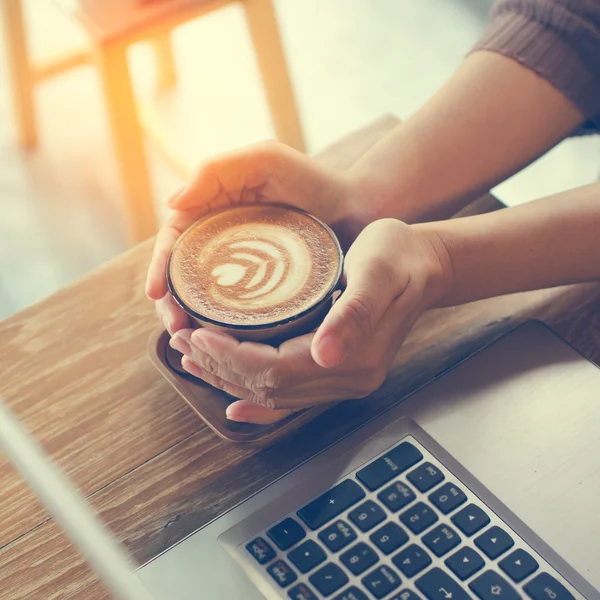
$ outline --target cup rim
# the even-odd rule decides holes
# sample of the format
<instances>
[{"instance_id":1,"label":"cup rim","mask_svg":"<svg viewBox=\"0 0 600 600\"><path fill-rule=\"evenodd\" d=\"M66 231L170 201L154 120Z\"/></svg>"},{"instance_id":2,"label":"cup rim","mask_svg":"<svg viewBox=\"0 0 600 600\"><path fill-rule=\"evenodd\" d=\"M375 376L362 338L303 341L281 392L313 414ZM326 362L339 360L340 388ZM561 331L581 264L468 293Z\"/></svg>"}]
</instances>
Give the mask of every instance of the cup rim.
<instances>
[{"instance_id":1,"label":"cup rim","mask_svg":"<svg viewBox=\"0 0 600 600\"><path fill-rule=\"evenodd\" d=\"M331 228L319 218L300 208L282 203L270 202L263 202L259 203L250 203L224 208L207 213L190 225L181 235L170 250L166 265L166 277L168 290L177 304L190 316L204 323L215 325L222 329L244 331L263 331L289 324L304 317L318 308L328 301L339 286L343 270L344 256L339 240ZM262 207L264 206L277 207L301 213L313 220L326 230L333 241L338 253L338 268L332 283L321 298L296 315L270 323L258 324L232 324L216 320L201 314L190 307L179 297L172 280L170 267L174 252L189 232L205 219L222 213L250 207Z\"/></svg>"}]
</instances>

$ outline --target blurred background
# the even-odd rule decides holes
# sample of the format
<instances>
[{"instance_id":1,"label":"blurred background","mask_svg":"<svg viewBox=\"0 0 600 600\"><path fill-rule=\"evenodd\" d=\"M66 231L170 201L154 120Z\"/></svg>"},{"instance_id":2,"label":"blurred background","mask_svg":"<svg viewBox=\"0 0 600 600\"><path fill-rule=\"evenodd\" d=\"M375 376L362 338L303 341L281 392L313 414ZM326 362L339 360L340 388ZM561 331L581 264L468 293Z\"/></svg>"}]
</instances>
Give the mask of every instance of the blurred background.
<instances>
[{"instance_id":1,"label":"blurred background","mask_svg":"<svg viewBox=\"0 0 600 600\"><path fill-rule=\"evenodd\" d=\"M130 247L122 209L123 195L99 73L93 65L82 65L36 85L34 95L39 139L37 147L28 151L19 146L10 86L5 29L0 44L0 319L48 295ZM418 108L453 72L485 27L491 0L273 0L308 152L313 153L387 112L405 118ZM178 152L190 166L212 154L275 135L242 7L234 3L189 21L174 30L172 38L177 80L173 89L157 92L153 50L144 42L133 45L128 55L137 99L151 105ZM600 162L600 139L568 140L541 160L494 191L510 206L596 179ZM90 34L73 15L74 1L22 0L30 57L37 60L87 43ZM151 143L146 143L149 176L159 218L164 217L163 201L183 180L182 175L171 168Z\"/></svg>"}]
</instances>

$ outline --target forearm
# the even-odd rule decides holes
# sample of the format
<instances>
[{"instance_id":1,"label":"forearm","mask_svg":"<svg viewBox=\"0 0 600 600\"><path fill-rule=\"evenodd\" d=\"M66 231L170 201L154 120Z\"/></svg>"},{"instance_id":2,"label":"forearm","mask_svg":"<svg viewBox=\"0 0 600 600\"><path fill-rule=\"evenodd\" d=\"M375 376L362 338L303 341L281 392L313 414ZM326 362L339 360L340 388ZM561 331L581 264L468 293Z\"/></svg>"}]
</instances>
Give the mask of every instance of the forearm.
<instances>
[{"instance_id":1,"label":"forearm","mask_svg":"<svg viewBox=\"0 0 600 600\"><path fill-rule=\"evenodd\" d=\"M449 259L450 282L437 305L442 306L456 305L484 298L516 292L581 282L600 280L600 184L593 184L513 208L478 216L413 226L441 241Z\"/></svg>"},{"instance_id":2,"label":"forearm","mask_svg":"<svg viewBox=\"0 0 600 600\"><path fill-rule=\"evenodd\" d=\"M373 211L373 218L394 217L410 222L446 218L471 199L522 168L572 132L584 120L580 111L555 88L533 72L502 55L489 52L478 52L471 55L451 79L428 103L371 149L355 166L351 173L361 185L368 189L372 203L364 210Z\"/></svg>"}]
</instances>

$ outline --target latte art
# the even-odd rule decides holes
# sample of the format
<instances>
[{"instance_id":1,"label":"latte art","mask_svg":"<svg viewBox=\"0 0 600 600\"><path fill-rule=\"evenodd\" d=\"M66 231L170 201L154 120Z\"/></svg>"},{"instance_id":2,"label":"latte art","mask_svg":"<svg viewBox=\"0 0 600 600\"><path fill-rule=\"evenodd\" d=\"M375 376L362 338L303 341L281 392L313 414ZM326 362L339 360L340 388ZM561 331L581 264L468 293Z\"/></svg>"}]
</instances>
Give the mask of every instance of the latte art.
<instances>
[{"instance_id":1,"label":"latte art","mask_svg":"<svg viewBox=\"0 0 600 600\"><path fill-rule=\"evenodd\" d=\"M233 252L230 258L239 262L233 263L220 264L213 269L212 274L216 279L217 285L228 287L237 286L238 292L242 283L244 289L251 290L258 287L256 290L238 294L240 300L253 298L264 295L272 291L282 280L286 271L286 265L281 250L267 242L256 240L250 240L246 242L238 242L230 245L230 249L234 250L238 248L246 250L246 252ZM247 250L258 250L263 251L262 255L251 254ZM251 279L246 281L249 273L253 273Z\"/></svg>"},{"instance_id":2,"label":"latte art","mask_svg":"<svg viewBox=\"0 0 600 600\"><path fill-rule=\"evenodd\" d=\"M171 282L178 297L184 304L203 317L219 322L236 325L258 325L287 319L309 308L328 294L338 275L340 261L338 247L330 232L317 221L302 212L271 205L257 205L224 211L203 219L187 233L172 253L170 263Z\"/></svg>"},{"instance_id":3,"label":"latte art","mask_svg":"<svg viewBox=\"0 0 600 600\"><path fill-rule=\"evenodd\" d=\"M198 257L199 263L206 263L212 277L211 296L218 303L231 309L243 310L272 307L291 300L300 293L310 274L311 264L310 255L303 240L292 232L288 232L277 226L266 224L256 224L251 230L250 236L248 226L240 226L229 229L206 246Z\"/></svg>"}]
</instances>

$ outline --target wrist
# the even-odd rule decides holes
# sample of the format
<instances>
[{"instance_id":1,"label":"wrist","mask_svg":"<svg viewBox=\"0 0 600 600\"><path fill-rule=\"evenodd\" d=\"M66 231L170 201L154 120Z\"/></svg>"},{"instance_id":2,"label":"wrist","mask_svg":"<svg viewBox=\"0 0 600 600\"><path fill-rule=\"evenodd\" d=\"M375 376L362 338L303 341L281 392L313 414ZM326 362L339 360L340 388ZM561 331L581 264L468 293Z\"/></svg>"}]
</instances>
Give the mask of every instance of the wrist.
<instances>
[{"instance_id":1,"label":"wrist","mask_svg":"<svg viewBox=\"0 0 600 600\"><path fill-rule=\"evenodd\" d=\"M383 218L396 218L408 224L427 222L447 219L468 203L468 197L456 198L441 194L432 182L431 176L422 167L421 161L415 157L410 161L406 161L392 172L379 172L377 168L366 165L359 165L349 173L354 187L361 191L366 204L365 211L371 221Z\"/></svg>"},{"instance_id":2,"label":"wrist","mask_svg":"<svg viewBox=\"0 0 600 600\"><path fill-rule=\"evenodd\" d=\"M395 129L351 168L348 174L358 188L365 190L369 196L369 210L374 214L373 219L394 218L409 224L436 219L437 203L433 192L427 148L423 145L418 131L410 119Z\"/></svg>"},{"instance_id":3,"label":"wrist","mask_svg":"<svg viewBox=\"0 0 600 600\"><path fill-rule=\"evenodd\" d=\"M437 222L410 225L413 231L422 242L424 248L423 255L426 259L427 281L423 299L424 305L428 308L432 308L445 305L444 299L450 294L455 282L455 271L451 245L445 228Z\"/></svg>"},{"instance_id":4,"label":"wrist","mask_svg":"<svg viewBox=\"0 0 600 600\"><path fill-rule=\"evenodd\" d=\"M365 165L358 164L347 173L349 184L354 191L355 207L356 212L366 224L385 218L393 218L408 222L410 221L405 217L402 204L398 199L405 195L399 185L391 185L384 173L380 173L378 169Z\"/></svg>"},{"instance_id":5,"label":"wrist","mask_svg":"<svg viewBox=\"0 0 600 600\"><path fill-rule=\"evenodd\" d=\"M365 227L381 218L378 209L377 199L379 191L371 182L365 179L355 177L351 174L347 174L342 177L339 188L340 196L336 204L336 209L330 220L330 224L338 236L344 248L348 249Z\"/></svg>"}]
</instances>

